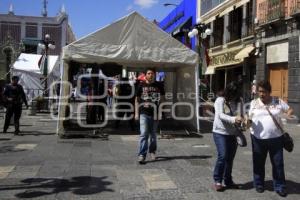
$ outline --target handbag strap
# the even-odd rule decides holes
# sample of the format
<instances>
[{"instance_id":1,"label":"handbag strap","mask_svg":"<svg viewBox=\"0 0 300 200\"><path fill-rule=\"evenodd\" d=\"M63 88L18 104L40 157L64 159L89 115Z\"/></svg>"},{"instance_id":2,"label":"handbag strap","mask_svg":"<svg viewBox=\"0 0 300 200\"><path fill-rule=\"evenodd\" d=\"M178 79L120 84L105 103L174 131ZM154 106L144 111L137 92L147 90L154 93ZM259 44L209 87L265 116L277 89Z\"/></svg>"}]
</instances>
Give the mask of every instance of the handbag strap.
<instances>
[{"instance_id":1,"label":"handbag strap","mask_svg":"<svg viewBox=\"0 0 300 200\"><path fill-rule=\"evenodd\" d=\"M266 108L266 109L274 122L277 127L282 133L283 135L284 131L283 129L278 122L270 111L267 105Z\"/></svg>"}]
</instances>

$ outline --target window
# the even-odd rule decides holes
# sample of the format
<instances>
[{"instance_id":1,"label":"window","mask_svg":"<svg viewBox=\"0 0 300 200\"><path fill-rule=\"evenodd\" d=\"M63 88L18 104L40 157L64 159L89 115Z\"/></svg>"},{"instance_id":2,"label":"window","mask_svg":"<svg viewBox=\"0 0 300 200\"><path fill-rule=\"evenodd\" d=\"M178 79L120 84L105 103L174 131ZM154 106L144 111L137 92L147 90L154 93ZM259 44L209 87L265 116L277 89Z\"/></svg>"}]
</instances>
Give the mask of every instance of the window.
<instances>
[{"instance_id":1,"label":"window","mask_svg":"<svg viewBox=\"0 0 300 200\"><path fill-rule=\"evenodd\" d=\"M223 17L219 18L217 17L214 23L213 36L214 41L213 46L218 46L223 44L223 40L224 28L224 19Z\"/></svg>"},{"instance_id":2,"label":"window","mask_svg":"<svg viewBox=\"0 0 300 200\"><path fill-rule=\"evenodd\" d=\"M247 27L246 34L245 36L249 36L254 34L254 25L253 21L254 23L253 12L253 0L251 0L251 1L247 3L247 8L246 19L246 23Z\"/></svg>"},{"instance_id":3,"label":"window","mask_svg":"<svg viewBox=\"0 0 300 200\"><path fill-rule=\"evenodd\" d=\"M241 39L242 33L242 22L243 14L242 16L243 11L242 7L240 7L232 11L229 15L229 25L228 29L230 34L230 40L225 42L230 42L239 39Z\"/></svg>"}]
</instances>

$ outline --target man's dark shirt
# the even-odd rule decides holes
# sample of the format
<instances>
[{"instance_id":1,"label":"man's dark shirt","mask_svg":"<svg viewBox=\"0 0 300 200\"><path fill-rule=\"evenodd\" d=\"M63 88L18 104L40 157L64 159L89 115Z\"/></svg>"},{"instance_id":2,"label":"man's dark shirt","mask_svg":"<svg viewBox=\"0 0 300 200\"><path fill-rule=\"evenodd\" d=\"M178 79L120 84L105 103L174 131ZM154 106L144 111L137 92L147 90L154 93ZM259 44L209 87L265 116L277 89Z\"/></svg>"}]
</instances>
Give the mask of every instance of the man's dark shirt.
<instances>
[{"instance_id":1,"label":"man's dark shirt","mask_svg":"<svg viewBox=\"0 0 300 200\"><path fill-rule=\"evenodd\" d=\"M4 95L4 100L6 104L18 105L22 105L23 103L24 102L26 106L28 105L27 102L25 94L22 86L18 84L15 86L14 86L10 84L8 85L6 85L4 90L3 97ZM10 99L12 100L9 100Z\"/></svg>"},{"instance_id":2,"label":"man's dark shirt","mask_svg":"<svg viewBox=\"0 0 300 200\"><path fill-rule=\"evenodd\" d=\"M156 106L156 110L158 111L159 101L161 100L161 96L166 94L165 93L163 86L160 83L156 82L155 82L148 84L145 82L141 82L143 83L140 83L137 89L137 93L136 96L140 99L138 103L141 104L145 104L140 106L139 107L139 113L141 114L145 114L151 116L153 116L154 112L154 110L153 106Z\"/></svg>"}]
</instances>

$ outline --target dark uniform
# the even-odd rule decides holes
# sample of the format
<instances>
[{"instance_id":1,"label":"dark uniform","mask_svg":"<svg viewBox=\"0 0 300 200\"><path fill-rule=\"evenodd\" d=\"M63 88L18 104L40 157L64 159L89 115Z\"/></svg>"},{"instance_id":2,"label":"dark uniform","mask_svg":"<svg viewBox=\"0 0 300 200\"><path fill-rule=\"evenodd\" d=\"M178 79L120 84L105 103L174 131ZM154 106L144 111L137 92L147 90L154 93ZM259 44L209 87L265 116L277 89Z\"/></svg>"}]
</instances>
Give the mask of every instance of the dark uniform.
<instances>
[{"instance_id":1,"label":"dark uniform","mask_svg":"<svg viewBox=\"0 0 300 200\"><path fill-rule=\"evenodd\" d=\"M20 132L19 127L19 122L22 112L22 107L23 101L25 104L27 108L28 106L25 94L23 88L20 84L16 83L19 81L18 77L13 77L12 79L12 83L5 86L3 94L6 110L5 122L4 125L3 132L6 133L9 126L12 115L14 115L15 134L17 134Z\"/></svg>"},{"instance_id":2,"label":"dark uniform","mask_svg":"<svg viewBox=\"0 0 300 200\"><path fill-rule=\"evenodd\" d=\"M131 130L135 130L134 110L134 107L135 97L133 93L133 87L135 86L131 86L128 82L129 81L128 78L123 78L120 80L124 82L123 83L121 82L117 87L117 95L121 98L117 98L117 103L118 103L116 107L117 111L116 115L118 118L115 123L115 128L119 128L120 120L122 118L125 116L129 118L129 123ZM121 103L125 103L125 105L123 104ZM126 112L123 110L127 110Z\"/></svg>"}]
</instances>

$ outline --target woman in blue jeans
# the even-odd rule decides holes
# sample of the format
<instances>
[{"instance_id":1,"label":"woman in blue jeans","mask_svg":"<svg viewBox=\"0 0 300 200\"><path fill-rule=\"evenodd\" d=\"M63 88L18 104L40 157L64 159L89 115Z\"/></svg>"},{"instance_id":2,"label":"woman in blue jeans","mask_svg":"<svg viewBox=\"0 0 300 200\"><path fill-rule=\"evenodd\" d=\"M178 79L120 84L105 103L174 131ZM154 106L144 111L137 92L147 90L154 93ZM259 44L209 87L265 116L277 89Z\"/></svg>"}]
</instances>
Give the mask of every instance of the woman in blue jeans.
<instances>
[{"instance_id":1,"label":"woman in blue jeans","mask_svg":"<svg viewBox=\"0 0 300 200\"><path fill-rule=\"evenodd\" d=\"M239 116L235 116L238 106L238 102L240 95L238 84L234 82L228 84L224 91L222 95L217 98L214 104L215 113L213 127L213 135L214 141L216 145L218 155L215 166L213 175L214 181L214 189L217 191L222 191L226 188L237 188L238 186L233 182L231 172L232 174L233 161L237 150L236 131L235 124L239 124L242 122L242 118ZM222 182L224 181L224 187Z\"/></svg>"}]
</instances>

